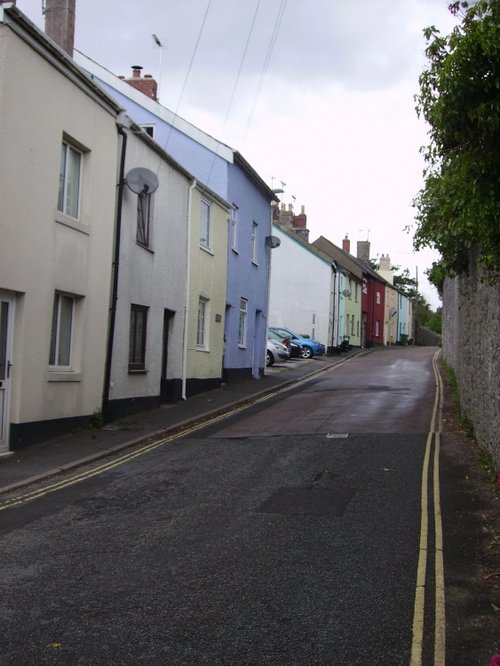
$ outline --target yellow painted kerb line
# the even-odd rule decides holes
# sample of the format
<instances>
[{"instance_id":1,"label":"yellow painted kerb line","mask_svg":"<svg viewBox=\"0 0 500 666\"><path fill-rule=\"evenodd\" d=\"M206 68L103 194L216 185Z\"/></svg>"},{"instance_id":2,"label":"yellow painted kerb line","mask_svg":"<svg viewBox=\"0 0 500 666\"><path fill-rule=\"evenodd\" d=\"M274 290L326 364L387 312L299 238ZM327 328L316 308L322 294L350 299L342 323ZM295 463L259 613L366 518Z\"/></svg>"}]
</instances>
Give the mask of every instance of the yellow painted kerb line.
<instances>
[{"instance_id":1,"label":"yellow painted kerb line","mask_svg":"<svg viewBox=\"0 0 500 666\"><path fill-rule=\"evenodd\" d=\"M436 381L436 388L430 430L427 436L423 464L421 490L421 518L419 552L415 596L413 623L413 638L411 652L410 666L422 666L423 640L424 634L425 582L427 569L429 524L428 515L428 484L430 457L433 435L435 439L435 446L433 464L433 501L435 540L435 591L434 666L445 666L445 607L444 584L443 544L440 497L439 474L439 465L442 395L442 382L437 366L438 350L433 358L433 368Z\"/></svg>"}]
</instances>

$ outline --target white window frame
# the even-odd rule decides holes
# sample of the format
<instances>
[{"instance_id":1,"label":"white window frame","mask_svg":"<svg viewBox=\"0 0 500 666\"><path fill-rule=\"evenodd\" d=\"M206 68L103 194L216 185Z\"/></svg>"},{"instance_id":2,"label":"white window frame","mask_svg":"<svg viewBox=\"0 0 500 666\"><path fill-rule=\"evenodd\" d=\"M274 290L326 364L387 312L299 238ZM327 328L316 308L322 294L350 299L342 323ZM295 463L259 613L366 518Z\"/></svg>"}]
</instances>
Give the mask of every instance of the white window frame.
<instances>
[{"instance_id":1,"label":"white window frame","mask_svg":"<svg viewBox=\"0 0 500 666\"><path fill-rule=\"evenodd\" d=\"M198 303L197 326L197 333L196 344L197 348L202 349L206 349L208 341L207 336L208 308L208 300L200 296Z\"/></svg>"},{"instance_id":2,"label":"white window frame","mask_svg":"<svg viewBox=\"0 0 500 666\"><path fill-rule=\"evenodd\" d=\"M151 248L151 232L153 212L153 203L154 205L153 193L147 194L138 194L137 199L137 217L136 238L136 242L143 247L147 248Z\"/></svg>"},{"instance_id":3,"label":"white window frame","mask_svg":"<svg viewBox=\"0 0 500 666\"><path fill-rule=\"evenodd\" d=\"M231 247L234 252L238 252L238 234L239 230L238 221L238 207L236 206L230 210L230 219L231 241Z\"/></svg>"},{"instance_id":4,"label":"white window frame","mask_svg":"<svg viewBox=\"0 0 500 666\"><path fill-rule=\"evenodd\" d=\"M247 333L248 311L248 300L244 298L240 298L239 322L238 339L238 346L241 348L246 348Z\"/></svg>"},{"instance_id":5,"label":"white window frame","mask_svg":"<svg viewBox=\"0 0 500 666\"><path fill-rule=\"evenodd\" d=\"M205 199L201 199L200 206L200 243L201 247L210 250L211 248L211 204L207 201Z\"/></svg>"},{"instance_id":6,"label":"white window frame","mask_svg":"<svg viewBox=\"0 0 500 666\"><path fill-rule=\"evenodd\" d=\"M67 369L71 368L73 345L75 310L76 301L74 296L56 291L54 295L49 353L49 366L52 368L63 368ZM68 318L63 309L64 305L70 305L70 316Z\"/></svg>"},{"instance_id":7,"label":"white window frame","mask_svg":"<svg viewBox=\"0 0 500 666\"><path fill-rule=\"evenodd\" d=\"M379 304L381 303L381 296L379 291L376 291L376 303Z\"/></svg>"},{"instance_id":8,"label":"white window frame","mask_svg":"<svg viewBox=\"0 0 500 666\"><path fill-rule=\"evenodd\" d=\"M80 210L82 182L83 162L83 153L67 140L63 139L61 147L59 174L59 181L58 200L57 207L58 211L69 217L78 220L80 219ZM75 179L71 177L74 175L69 167L69 157L78 157L78 173Z\"/></svg>"},{"instance_id":9,"label":"white window frame","mask_svg":"<svg viewBox=\"0 0 500 666\"><path fill-rule=\"evenodd\" d=\"M140 124L139 126L152 138L154 138L155 134L155 125L153 124Z\"/></svg>"},{"instance_id":10,"label":"white window frame","mask_svg":"<svg viewBox=\"0 0 500 666\"><path fill-rule=\"evenodd\" d=\"M251 247L251 251L252 263L258 265L257 249L258 229L258 224L254 221L252 224Z\"/></svg>"},{"instance_id":11,"label":"white window frame","mask_svg":"<svg viewBox=\"0 0 500 666\"><path fill-rule=\"evenodd\" d=\"M379 320L376 320L375 323L375 331L374 333L375 337L379 337L380 333L380 324Z\"/></svg>"}]
</instances>

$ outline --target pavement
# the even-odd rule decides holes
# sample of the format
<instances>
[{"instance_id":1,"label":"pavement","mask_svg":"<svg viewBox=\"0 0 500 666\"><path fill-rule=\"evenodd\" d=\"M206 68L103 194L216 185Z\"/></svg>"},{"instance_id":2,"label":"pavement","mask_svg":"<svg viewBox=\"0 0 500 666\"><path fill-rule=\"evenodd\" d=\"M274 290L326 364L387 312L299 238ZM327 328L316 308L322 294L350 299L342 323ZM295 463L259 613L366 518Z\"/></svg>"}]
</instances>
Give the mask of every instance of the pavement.
<instances>
[{"instance_id":1,"label":"pavement","mask_svg":"<svg viewBox=\"0 0 500 666\"><path fill-rule=\"evenodd\" d=\"M98 429L79 429L43 442L0 456L0 494L6 493L106 457L155 437L167 436L195 424L255 400L279 389L291 386L302 379L316 375L360 352L357 350L342 355L315 357L308 359L293 359L266 369L263 377L259 379L250 379L223 385L219 388L190 397L186 400L129 416Z\"/></svg>"}]
</instances>

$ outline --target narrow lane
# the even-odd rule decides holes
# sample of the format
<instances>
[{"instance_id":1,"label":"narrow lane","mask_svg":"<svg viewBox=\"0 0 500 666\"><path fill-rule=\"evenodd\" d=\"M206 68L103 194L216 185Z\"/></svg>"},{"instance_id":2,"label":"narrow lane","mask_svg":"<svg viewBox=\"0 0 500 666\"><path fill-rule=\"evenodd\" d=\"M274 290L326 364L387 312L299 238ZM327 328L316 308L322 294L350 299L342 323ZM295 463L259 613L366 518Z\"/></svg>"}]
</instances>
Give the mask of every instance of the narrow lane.
<instances>
[{"instance_id":1,"label":"narrow lane","mask_svg":"<svg viewBox=\"0 0 500 666\"><path fill-rule=\"evenodd\" d=\"M429 350L407 349L392 353L373 353L216 424L101 475L0 514L0 547L4 555L3 592L0 601L2 624L2 664L36 663L67 664L314 664L351 665L434 664L433 631L412 651L415 616L415 590L422 549L422 471L434 403L434 378ZM434 588L434 574L425 568L426 585ZM411 383L404 374L409 366L413 374Z\"/></svg>"},{"instance_id":2,"label":"narrow lane","mask_svg":"<svg viewBox=\"0 0 500 666\"><path fill-rule=\"evenodd\" d=\"M214 426L213 430L219 437L248 436L253 434L266 435L318 433L347 433L426 432L430 424L434 399L435 379L431 361L433 352L427 348L416 348L410 349L395 348L371 353L353 359L346 365L324 374L265 403L261 403L226 422L222 428Z\"/></svg>"}]
</instances>

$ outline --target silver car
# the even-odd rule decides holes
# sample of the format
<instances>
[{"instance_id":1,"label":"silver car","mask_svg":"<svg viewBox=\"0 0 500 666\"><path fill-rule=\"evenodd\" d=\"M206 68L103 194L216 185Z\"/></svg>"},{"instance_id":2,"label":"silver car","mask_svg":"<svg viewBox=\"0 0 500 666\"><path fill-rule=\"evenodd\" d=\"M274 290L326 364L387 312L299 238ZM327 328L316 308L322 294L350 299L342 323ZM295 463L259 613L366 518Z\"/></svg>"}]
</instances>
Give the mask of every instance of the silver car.
<instances>
[{"instance_id":1,"label":"silver car","mask_svg":"<svg viewBox=\"0 0 500 666\"><path fill-rule=\"evenodd\" d=\"M288 360L290 357L290 350L281 343L277 341L272 339L268 339L266 349L266 367L271 367L274 363Z\"/></svg>"}]
</instances>

